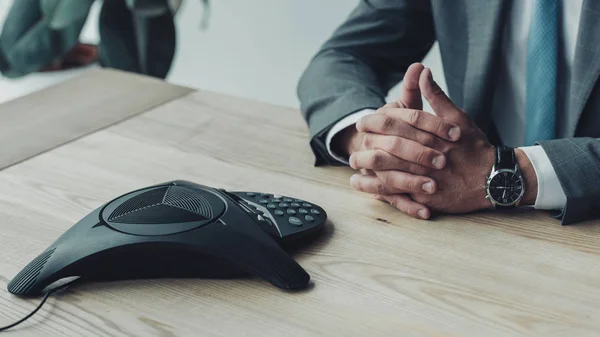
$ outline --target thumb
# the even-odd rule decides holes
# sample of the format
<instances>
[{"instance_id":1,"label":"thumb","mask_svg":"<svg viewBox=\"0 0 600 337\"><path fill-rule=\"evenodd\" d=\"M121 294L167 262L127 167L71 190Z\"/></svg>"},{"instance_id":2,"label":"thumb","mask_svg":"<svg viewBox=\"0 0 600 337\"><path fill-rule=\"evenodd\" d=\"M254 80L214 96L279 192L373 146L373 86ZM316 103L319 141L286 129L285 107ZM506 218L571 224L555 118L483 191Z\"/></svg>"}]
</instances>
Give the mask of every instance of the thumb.
<instances>
[{"instance_id":1,"label":"thumb","mask_svg":"<svg viewBox=\"0 0 600 337\"><path fill-rule=\"evenodd\" d=\"M401 92L399 97L396 101L399 106L403 108L411 109L422 110L423 106L421 94L421 91L419 87L419 79L422 73L425 68L421 63L414 63L408 67L403 80L401 88Z\"/></svg>"},{"instance_id":2,"label":"thumb","mask_svg":"<svg viewBox=\"0 0 600 337\"><path fill-rule=\"evenodd\" d=\"M430 69L426 67L420 75L419 82L419 86L424 98L426 99L434 111L436 115L443 118L456 123L465 123L466 114L454 104L434 80Z\"/></svg>"}]
</instances>

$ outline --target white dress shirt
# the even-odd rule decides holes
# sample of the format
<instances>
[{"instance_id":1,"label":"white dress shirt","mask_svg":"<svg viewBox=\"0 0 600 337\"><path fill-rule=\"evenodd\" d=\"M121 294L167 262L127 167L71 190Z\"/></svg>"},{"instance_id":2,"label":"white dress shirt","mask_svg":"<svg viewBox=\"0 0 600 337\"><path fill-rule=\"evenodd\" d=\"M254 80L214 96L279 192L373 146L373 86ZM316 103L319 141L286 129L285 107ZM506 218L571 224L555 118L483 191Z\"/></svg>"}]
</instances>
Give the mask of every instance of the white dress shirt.
<instances>
[{"instance_id":1,"label":"white dress shirt","mask_svg":"<svg viewBox=\"0 0 600 337\"><path fill-rule=\"evenodd\" d=\"M543 0L520 0L512 2L510 13L505 26L502 39L502 49L503 54L499 63L498 78L493 100L492 117L504 144L514 147L522 145L524 141L526 86L526 60L529 30L534 2ZM571 71L574 60L575 48L583 0L562 0L560 9L561 17L559 31L559 45L558 70L557 115L567 107L567 95L569 88ZM537 176L538 184L537 198L534 207L538 209L562 209L566 201L566 197L553 167L547 155L541 146L520 147L530 160ZM347 164L347 159L331 151L331 142L334 136L345 128L353 125L362 117L375 112L374 110L366 109L350 115L336 123L328 133L326 139L326 145L330 154L339 161Z\"/></svg>"}]
</instances>

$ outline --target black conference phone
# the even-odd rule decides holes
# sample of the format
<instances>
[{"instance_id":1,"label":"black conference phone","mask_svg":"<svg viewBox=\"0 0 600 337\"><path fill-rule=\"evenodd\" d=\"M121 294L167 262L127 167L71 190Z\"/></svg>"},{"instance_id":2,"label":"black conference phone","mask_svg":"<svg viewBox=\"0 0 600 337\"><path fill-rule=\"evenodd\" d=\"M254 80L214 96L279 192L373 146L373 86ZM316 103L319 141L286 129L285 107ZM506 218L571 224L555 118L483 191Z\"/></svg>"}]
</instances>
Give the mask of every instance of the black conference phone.
<instances>
[{"instance_id":1,"label":"black conference phone","mask_svg":"<svg viewBox=\"0 0 600 337\"><path fill-rule=\"evenodd\" d=\"M285 289L301 289L308 286L310 278L307 272L284 251L279 243L304 237L322 228L328 216L322 208L303 200L270 194L250 192L230 192L185 181L174 181L141 189L121 196L100 207L78 222L20 272L8 285L9 292L21 296L36 296L47 292L55 282L66 278L77 277L81 280L100 281L147 278L181 277L226 278L250 274L264 278L277 287Z\"/></svg>"}]
</instances>

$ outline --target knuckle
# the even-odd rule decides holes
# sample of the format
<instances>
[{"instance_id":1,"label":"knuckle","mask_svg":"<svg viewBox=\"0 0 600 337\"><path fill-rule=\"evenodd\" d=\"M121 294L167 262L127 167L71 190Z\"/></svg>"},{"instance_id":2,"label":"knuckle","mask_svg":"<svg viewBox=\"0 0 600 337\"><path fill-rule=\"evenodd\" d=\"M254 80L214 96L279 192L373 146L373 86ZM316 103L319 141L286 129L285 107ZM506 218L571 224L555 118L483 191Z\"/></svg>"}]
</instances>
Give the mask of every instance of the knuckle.
<instances>
[{"instance_id":1,"label":"knuckle","mask_svg":"<svg viewBox=\"0 0 600 337\"><path fill-rule=\"evenodd\" d=\"M378 175L379 179L381 180L382 184L386 185L390 183L391 179L390 180L390 175L386 172L382 172L382 173Z\"/></svg>"},{"instance_id":2,"label":"knuckle","mask_svg":"<svg viewBox=\"0 0 600 337\"><path fill-rule=\"evenodd\" d=\"M382 179L382 184L385 186L396 186L397 184L395 176L392 174L390 174L387 172L383 175L384 179Z\"/></svg>"},{"instance_id":3,"label":"knuckle","mask_svg":"<svg viewBox=\"0 0 600 337\"><path fill-rule=\"evenodd\" d=\"M378 170L382 168L383 164L383 157L381 153L377 152L373 154L370 159L370 165L371 169Z\"/></svg>"},{"instance_id":4,"label":"knuckle","mask_svg":"<svg viewBox=\"0 0 600 337\"><path fill-rule=\"evenodd\" d=\"M386 110L386 108L384 107L382 107L376 110L376 114L385 114Z\"/></svg>"},{"instance_id":5,"label":"knuckle","mask_svg":"<svg viewBox=\"0 0 600 337\"><path fill-rule=\"evenodd\" d=\"M408 119L409 123L413 125L417 125L419 122L421 118L421 112L418 110L412 110L409 112Z\"/></svg>"},{"instance_id":6,"label":"knuckle","mask_svg":"<svg viewBox=\"0 0 600 337\"><path fill-rule=\"evenodd\" d=\"M418 163L424 163L427 157L427 152L424 148L420 148L416 151L415 158L415 162Z\"/></svg>"},{"instance_id":7,"label":"knuckle","mask_svg":"<svg viewBox=\"0 0 600 337\"><path fill-rule=\"evenodd\" d=\"M444 137L448 137L448 134L447 129L448 131L450 127L448 127L447 123L442 120L443 119L439 119L436 121L435 132L436 134Z\"/></svg>"},{"instance_id":8,"label":"knuckle","mask_svg":"<svg viewBox=\"0 0 600 337\"><path fill-rule=\"evenodd\" d=\"M361 141L361 145L362 149L370 149L372 142L371 135L367 134L364 134Z\"/></svg>"},{"instance_id":9,"label":"knuckle","mask_svg":"<svg viewBox=\"0 0 600 337\"><path fill-rule=\"evenodd\" d=\"M380 195L385 195L386 193L386 189L383 183L380 182L375 185L375 192Z\"/></svg>"},{"instance_id":10,"label":"knuckle","mask_svg":"<svg viewBox=\"0 0 600 337\"><path fill-rule=\"evenodd\" d=\"M404 143L402 139L397 137L395 137L389 141L389 152L395 152L400 153L403 151Z\"/></svg>"},{"instance_id":11,"label":"knuckle","mask_svg":"<svg viewBox=\"0 0 600 337\"><path fill-rule=\"evenodd\" d=\"M404 188L409 191L415 191L415 188L417 184L415 180L409 178L404 180Z\"/></svg>"},{"instance_id":12,"label":"knuckle","mask_svg":"<svg viewBox=\"0 0 600 337\"><path fill-rule=\"evenodd\" d=\"M388 116L384 115L380 123L381 130L386 131L392 129L395 123L394 119Z\"/></svg>"}]
</instances>

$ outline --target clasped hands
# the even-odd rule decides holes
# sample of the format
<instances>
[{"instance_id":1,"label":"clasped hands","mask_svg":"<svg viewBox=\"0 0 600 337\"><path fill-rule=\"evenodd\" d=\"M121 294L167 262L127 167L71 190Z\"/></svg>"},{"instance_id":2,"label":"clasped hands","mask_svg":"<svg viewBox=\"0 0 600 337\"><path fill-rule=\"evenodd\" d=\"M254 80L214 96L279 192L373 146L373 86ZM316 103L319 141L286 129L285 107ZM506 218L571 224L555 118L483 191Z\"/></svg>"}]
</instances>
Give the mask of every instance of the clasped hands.
<instances>
[{"instance_id":1,"label":"clasped hands","mask_svg":"<svg viewBox=\"0 0 600 337\"><path fill-rule=\"evenodd\" d=\"M418 62L409 67L405 75L399 99L382 107L374 114L366 116L357 122L356 129L350 127L345 136L341 137L343 150L348 151L350 167L362 172L351 177L350 184L355 189L372 194L378 199L389 203L408 215L422 219L430 218L431 212L462 213L493 207L491 202L485 199L484 183L494 164L494 148L488 141L485 135L468 116L449 99L434 80L431 71ZM422 97L426 99L434 111L435 115L422 111Z\"/></svg>"}]
</instances>

